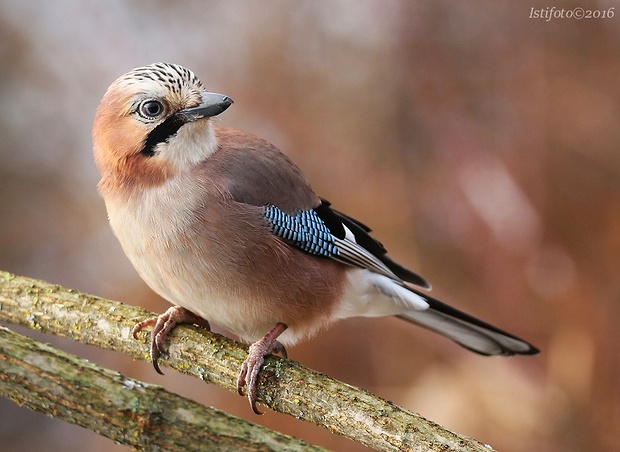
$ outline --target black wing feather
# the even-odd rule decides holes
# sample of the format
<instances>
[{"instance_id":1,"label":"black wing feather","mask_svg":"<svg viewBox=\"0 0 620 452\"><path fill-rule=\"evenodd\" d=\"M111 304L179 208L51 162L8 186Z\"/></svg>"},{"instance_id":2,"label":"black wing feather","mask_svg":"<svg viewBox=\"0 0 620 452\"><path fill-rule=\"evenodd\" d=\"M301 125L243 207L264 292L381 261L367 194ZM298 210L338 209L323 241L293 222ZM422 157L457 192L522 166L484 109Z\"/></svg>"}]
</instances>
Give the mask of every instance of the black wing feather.
<instances>
[{"instance_id":1,"label":"black wing feather","mask_svg":"<svg viewBox=\"0 0 620 452\"><path fill-rule=\"evenodd\" d=\"M370 235L371 229L361 222L353 218L330 207L330 202L321 198L321 204L314 209L333 235L339 239L344 239L346 234L344 227L345 226L353 233L356 243L368 251L387 266L395 275L403 280L424 288L430 289L430 285L424 278L408 269L398 264L388 257L387 251L381 243Z\"/></svg>"}]
</instances>

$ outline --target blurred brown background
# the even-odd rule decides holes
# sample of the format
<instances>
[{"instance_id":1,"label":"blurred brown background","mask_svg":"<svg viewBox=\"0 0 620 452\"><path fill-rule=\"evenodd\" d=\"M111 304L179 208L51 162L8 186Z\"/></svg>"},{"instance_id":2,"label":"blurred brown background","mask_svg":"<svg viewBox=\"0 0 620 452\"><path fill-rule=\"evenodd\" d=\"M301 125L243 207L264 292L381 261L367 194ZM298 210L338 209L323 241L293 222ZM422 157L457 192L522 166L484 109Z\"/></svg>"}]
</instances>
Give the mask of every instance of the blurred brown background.
<instances>
[{"instance_id":1,"label":"blurred brown background","mask_svg":"<svg viewBox=\"0 0 620 452\"><path fill-rule=\"evenodd\" d=\"M294 158L318 192L338 208L368 223L397 260L426 276L434 284L434 295L527 339L542 348L538 357L481 358L438 336L394 319L352 319L289 351L292 358L346 382L366 388L451 429L484 441L503 451L618 451L620 426L620 350L618 328L620 309L620 4L612 1L549 2L371 1L137 1L129 2L0 0L0 268L161 311L168 307L139 280L109 229L103 203L96 193L97 173L91 155L90 129L97 104L110 83L128 70L159 60L189 66L209 89L230 95L237 103L217 120L262 135ZM260 423L339 451L365 449L313 426L270 412L261 417L251 414L245 398L170 371L162 378L147 364L29 331L25 332L101 364ZM2 450L127 450L83 429L32 412L0 398L0 443ZM530 19L531 7L605 9L618 6L612 19Z\"/></svg>"}]
</instances>

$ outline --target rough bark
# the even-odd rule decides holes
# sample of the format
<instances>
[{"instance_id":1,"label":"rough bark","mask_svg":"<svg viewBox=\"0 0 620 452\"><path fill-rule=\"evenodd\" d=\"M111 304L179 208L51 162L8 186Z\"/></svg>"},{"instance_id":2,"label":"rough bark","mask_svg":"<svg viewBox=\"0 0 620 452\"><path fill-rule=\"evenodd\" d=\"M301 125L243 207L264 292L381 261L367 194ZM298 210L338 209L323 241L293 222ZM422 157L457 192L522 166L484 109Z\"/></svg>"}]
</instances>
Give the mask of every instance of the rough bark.
<instances>
[{"instance_id":1,"label":"rough bark","mask_svg":"<svg viewBox=\"0 0 620 452\"><path fill-rule=\"evenodd\" d=\"M366 391L335 380L326 375L314 372L293 361L270 356L266 360L259 379L259 401L271 409L316 424L378 450L459 451L490 451L490 447L470 438L451 432L436 424ZM124 353L137 359L148 360L147 333L141 333L139 342L131 337L131 329L135 323L155 314L144 309L107 300L45 282L15 275L7 272L0 272L0 320L69 338L87 344ZM174 330L169 341L168 355L161 358L161 364L211 383L236 391L236 378L247 352L247 347L225 337L187 326L180 326Z\"/></svg>"},{"instance_id":2,"label":"rough bark","mask_svg":"<svg viewBox=\"0 0 620 452\"><path fill-rule=\"evenodd\" d=\"M160 387L135 380L14 332L0 326L0 393L10 398L18 404L89 429L122 444L141 450L169 450L278 451L285 450L302 451L323 449L243 420L169 392Z\"/></svg>"}]
</instances>

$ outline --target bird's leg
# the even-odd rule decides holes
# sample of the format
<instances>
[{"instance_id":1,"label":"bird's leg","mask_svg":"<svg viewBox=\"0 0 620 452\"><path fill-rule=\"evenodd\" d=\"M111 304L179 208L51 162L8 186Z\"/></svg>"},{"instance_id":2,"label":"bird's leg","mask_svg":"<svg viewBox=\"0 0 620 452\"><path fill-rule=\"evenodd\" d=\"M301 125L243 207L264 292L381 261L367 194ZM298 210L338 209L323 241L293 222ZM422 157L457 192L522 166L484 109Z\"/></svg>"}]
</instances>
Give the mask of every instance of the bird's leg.
<instances>
[{"instance_id":1,"label":"bird's leg","mask_svg":"<svg viewBox=\"0 0 620 452\"><path fill-rule=\"evenodd\" d=\"M257 398L257 391L258 375L261 367L264 361L265 356L271 353L280 353L286 358L287 354L283 345L275 339L287 329L287 324L279 323L261 339L250 345L248 356L244 362L237 380L237 388L240 395L243 395L242 388L247 385L247 396L253 411L257 414L263 414L256 408Z\"/></svg>"},{"instance_id":2,"label":"bird's leg","mask_svg":"<svg viewBox=\"0 0 620 452\"><path fill-rule=\"evenodd\" d=\"M151 339L150 354L154 368L158 373L163 375L158 363L158 360L163 350L164 343L171 331L179 324L192 324L210 331L210 326L208 321L186 309L178 306L174 306L169 308L166 312L156 317L153 317L138 323L133 327L132 332L133 337L138 340L137 335L141 330L147 326L154 326L151 335Z\"/></svg>"}]
</instances>

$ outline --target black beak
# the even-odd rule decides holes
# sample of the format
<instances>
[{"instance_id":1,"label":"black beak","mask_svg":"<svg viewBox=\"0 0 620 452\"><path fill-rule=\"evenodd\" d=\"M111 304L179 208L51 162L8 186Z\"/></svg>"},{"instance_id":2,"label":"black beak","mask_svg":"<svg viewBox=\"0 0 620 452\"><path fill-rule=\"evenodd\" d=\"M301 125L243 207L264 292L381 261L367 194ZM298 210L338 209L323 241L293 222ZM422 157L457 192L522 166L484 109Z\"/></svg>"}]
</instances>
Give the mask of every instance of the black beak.
<instances>
[{"instance_id":1,"label":"black beak","mask_svg":"<svg viewBox=\"0 0 620 452\"><path fill-rule=\"evenodd\" d=\"M201 118L215 116L225 111L234 102L230 97L216 93L204 92L200 95L202 96L202 101L200 105L177 112L176 116L182 118L185 122L189 122L197 120Z\"/></svg>"}]
</instances>

